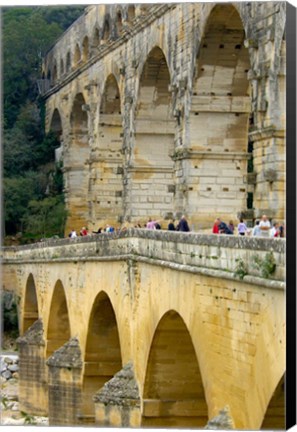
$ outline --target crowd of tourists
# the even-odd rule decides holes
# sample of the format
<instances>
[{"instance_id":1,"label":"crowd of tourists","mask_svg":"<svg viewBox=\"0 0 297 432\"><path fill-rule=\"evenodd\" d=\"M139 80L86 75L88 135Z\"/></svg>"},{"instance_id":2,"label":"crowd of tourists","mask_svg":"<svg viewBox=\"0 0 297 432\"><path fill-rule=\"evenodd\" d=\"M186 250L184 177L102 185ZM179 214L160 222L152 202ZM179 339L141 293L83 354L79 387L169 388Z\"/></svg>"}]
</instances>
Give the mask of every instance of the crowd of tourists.
<instances>
[{"instance_id":1,"label":"crowd of tourists","mask_svg":"<svg viewBox=\"0 0 297 432\"><path fill-rule=\"evenodd\" d=\"M255 225L252 229L248 228L243 219L241 218L237 226L237 231L238 235L243 236L252 236L268 238L285 237L284 226L275 221L272 225L267 216L268 215L263 215L261 219L255 221ZM214 223L212 231L213 234L234 234L235 227L231 220L228 225L219 218L217 218Z\"/></svg>"},{"instance_id":2,"label":"crowd of tourists","mask_svg":"<svg viewBox=\"0 0 297 432\"><path fill-rule=\"evenodd\" d=\"M232 220L228 224L223 221L219 217L215 219L212 229L212 234L218 234L235 235L236 233L240 236L251 236L271 238L285 237L285 230L283 225L277 222L271 223L266 215L263 215L260 220L256 220L253 228L249 228L241 217L236 227ZM184 215L176 222L172 219L166 224L166 228L161 226L161 221L150 218L148 220L144 225L138 224L134 225L134 228L142 228L154 230L166 229L170 231L189 232L191 231L185 215ZM94 235L104 233L111 233L115 231L122 231L128 228L124 227L116 228L111 225L107 224L105 228L101 227L96 231L89 232L86 227L82 227L79 233L80 236ZM70 239L78 237L77 232L73 229L69 234Z\"/></svg>"}]
</instances>

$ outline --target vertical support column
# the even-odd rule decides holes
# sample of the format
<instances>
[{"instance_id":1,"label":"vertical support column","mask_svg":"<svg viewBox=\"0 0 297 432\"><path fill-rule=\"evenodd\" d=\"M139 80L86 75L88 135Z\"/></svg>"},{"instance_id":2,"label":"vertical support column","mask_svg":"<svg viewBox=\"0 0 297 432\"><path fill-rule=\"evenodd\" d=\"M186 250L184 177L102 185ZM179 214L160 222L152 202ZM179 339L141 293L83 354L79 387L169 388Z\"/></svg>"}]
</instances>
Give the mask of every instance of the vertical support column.
<instances>
[{"instance_id":1,"label":"vertical support column","mask_svg":"<svg viewBox=\"0 0 297 432\"><path fill-rule=\"evenodd\" d=\"M100 426L109 427L135 427L139 428L141 424L141 415L139 389L134 374L133 364L129 362L109 381L94 395L95 409L95 423Z\"/></svg>"},{"instance_id":2,"label":"vertical support column","mask_svg":"<svg viewBox=\"0 0 297 432\"><path fill-rule=\"evenodd\" d=\"M43 324L41 319L39 319L25 332L23 336L18 338L17 342L19 349L19 398L20 410L33 415L47 415L48 407L47 390L47 377L45 365L45 342L43 336Z\"/></svg>"},{"instance_id":3,"label":"vertical support column","mask_svg":"<svg viewBox=\"0 0 297 432\"><path fill-rule=\"evenodd\" d=\"M49 424L62 426L65 425L74 425L78 423L78 419L81 403L81 386L82 366L81 353L78 340L76 338L72 338L59 349L53 353L51 357L46 361L49 368Z\"/></svg>"}]
</instances>

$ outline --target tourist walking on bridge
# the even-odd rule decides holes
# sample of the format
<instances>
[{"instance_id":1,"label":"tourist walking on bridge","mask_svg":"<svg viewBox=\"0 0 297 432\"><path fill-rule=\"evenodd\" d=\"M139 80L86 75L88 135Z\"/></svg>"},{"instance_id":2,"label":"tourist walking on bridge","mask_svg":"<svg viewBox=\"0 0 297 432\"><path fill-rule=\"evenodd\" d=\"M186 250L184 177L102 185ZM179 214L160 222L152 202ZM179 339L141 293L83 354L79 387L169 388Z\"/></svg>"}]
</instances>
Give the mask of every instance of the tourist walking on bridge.
<instances>
[{"instance_id":1,"label":"tourist walking on bridge","mask_svg":"<svg viewBox=\"0 0 297 432\"><path fill-rule=\"evenodd\" d=\"M241 218L237 228L238 230L238 234L242 236L243 236L247 233L248 229L242 218Z\"/></svg>"},{"instance_id":2,"label":"tourist walking on bridge","mask_svg":"<svg viewBox=\"0 0 297 432\"><path fill-rule=\"evenodd\" d=\"M190 231L187 220L186 219L185 215L183 215L180 220L177 227L177 231L188 232Z\"/></svg>"},{"instance_id":3,"label":"tourist walking on bridge","mask_svg":"<svg viewBox=\"0 0 297 432\"><path fill-rule=\"evenodd\" d=\"M263 237L269 238L270 230L271 226L270 222L267 217L266 215L263 215L259 225L260 232L260 236Z\"/></svg>"}]
</instances>

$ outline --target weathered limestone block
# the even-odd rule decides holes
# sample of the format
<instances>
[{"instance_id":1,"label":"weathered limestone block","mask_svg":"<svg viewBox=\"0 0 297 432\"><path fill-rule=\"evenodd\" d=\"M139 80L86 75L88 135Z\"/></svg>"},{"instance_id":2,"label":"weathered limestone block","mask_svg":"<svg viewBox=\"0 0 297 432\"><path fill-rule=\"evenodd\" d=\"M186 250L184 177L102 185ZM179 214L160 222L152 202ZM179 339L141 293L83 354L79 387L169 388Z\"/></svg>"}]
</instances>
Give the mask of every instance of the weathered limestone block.
<instances>
[{"instance_id":1,"label":"weathered limestone block","mask_svg":"<svg viewBox=\"0 0 297 432\"><path fill-rule=\"evenodd\" d=\"M210 420L208 422L204 429L217 430L229 430L234 429L234 425L233 420L230 413L229 408L228 406L225 406L219 413L217 416Z\"/></svg>"},{"instance_id":2,"label":"weathered limestone block","mask_svg":"<svg viewBox=\"0 0 297 432\"><path fill-rule=\"evenodd\" d=\"M18 338L17 342L19 349L19 396L20 410L35 415L46 415L48 410L47 391L47 372L45 366L45 341L43 335L44 333L42 320L39 319L25 332L23 336Z\"/></svg>"},{"instance_id":3,"label":"weathered limestone block","mask_svg":"<svg viewBox=\"0 0 297 432\"><path fill-rule=\"evenodd\" d=\"M81 374L82 368L81 351L79 346L79 342L77 338L71 338L67 343L53 353L51 357L46 362L49 367L49 425L74 425L78 423L78 417L81 404Z\"/></svg>"},{"instance_id":4,"label":"weathered limestone block","mask_svg":"<svg viewBox=\"0 0 297 432\"><path fill-rule=\"evenodd\" d=\"M122 370L115 375L111 380L104 385L94 397L95 405L95 423L101 426L124 427L140 427L141 422L140 399L138 386L134 374L133 364L130 362L124 366Z\"/></svg>"}]
</instances>

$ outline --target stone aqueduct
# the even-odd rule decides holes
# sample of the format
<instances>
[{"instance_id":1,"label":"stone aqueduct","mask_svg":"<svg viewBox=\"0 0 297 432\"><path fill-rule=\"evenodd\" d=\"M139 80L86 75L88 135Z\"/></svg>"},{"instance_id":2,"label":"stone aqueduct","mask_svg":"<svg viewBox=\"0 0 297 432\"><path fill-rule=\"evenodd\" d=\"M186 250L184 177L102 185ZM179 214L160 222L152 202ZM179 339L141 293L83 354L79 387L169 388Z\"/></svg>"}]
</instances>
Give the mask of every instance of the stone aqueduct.
<instances>
[{"instance_id":1,"label":"stone aqueduct","mask_svg":"<svg viewBox=\"0 0 297 432\"><path fill-rule=\"evenodd\" d=\"M131 229L119 233L44 242L28 246L6 248L4 252L4 290L15 290L20 298L20 322L22 335L19 339L20 373L20 387L19 398L22 410L34 414L49 414L50 425L91 424L105 426L203 428L225 405L229 407L230 420L235 429L284 429L285 319L285 240L264 239ZM275 272L266 279L253 263L256 255L263 263L268 252L272 253L276 264ZM235 275L239 260L247 264L245 276L241 279Z\"/></svg>"},{"instance_id":2,"label":"stone aqueduct","mask_svg":"<svg viewBox=\"0 0 297 432\"><path fill-rule=\"evenodd\" d=\"M87 7L84 14L67 30L46 55L43 68L43 93L46 104L46 128L55 132L61 139L60 155L63 162L66 199L69 216L66 231L86 225L93 229L107 222L146 221L148 215L161 219L186 213L195 229L209 227L219 213L225 220L236 219L240 212L249 221L265 212L271 219L284 220L285 168L285 70L286 57L285 24L286 4L282 2L242 2L221 4L201 3L138 5L99 5Z\"/></svg>"}]
</instances>

